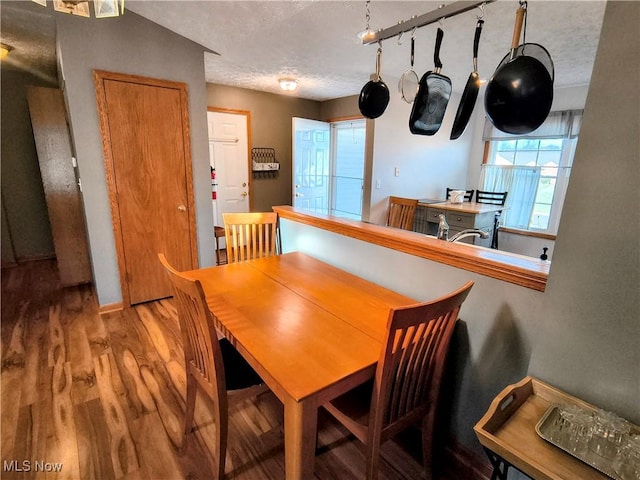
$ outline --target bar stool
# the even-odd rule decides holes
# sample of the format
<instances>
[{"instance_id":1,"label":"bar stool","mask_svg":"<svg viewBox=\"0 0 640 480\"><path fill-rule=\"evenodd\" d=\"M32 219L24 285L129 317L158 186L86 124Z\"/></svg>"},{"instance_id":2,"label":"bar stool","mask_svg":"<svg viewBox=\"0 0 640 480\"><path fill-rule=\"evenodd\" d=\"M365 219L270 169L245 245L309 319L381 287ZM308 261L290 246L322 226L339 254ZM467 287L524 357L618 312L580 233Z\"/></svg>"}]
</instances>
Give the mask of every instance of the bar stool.
<instances>
[{"instance_id":1,"label":"bar stool","mask_svg":"<svg viewBox=\"0 0 640 480\"><path fill-rule=\"evenodd\" d=\"M216 256L216 265L221 265L220 251L219 246L219 238L224 238L225 234L225 230L224 227L218 226L214 226L214 236L215 240Z\"/></svg>"}]
</instances>

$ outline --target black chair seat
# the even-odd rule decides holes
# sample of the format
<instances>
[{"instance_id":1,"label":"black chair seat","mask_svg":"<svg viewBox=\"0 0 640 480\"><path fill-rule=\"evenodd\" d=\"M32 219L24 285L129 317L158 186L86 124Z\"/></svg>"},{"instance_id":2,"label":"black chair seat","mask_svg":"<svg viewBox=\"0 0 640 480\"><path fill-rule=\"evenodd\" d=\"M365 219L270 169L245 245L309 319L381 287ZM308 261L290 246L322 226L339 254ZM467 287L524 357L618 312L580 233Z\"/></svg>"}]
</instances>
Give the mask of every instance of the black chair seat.
<instances>
[{"instance_id":1,"label":"black chair seat","mask_svg":"<svg viewBox=\"0 0 640 480\"><path fill-rule=\"evenodd\" d=\"M261 378L236 349L226 338L219 340L223 360L226 383L226 387L228 391L242 389L257 385L264 383Z\"/></svg>"}]
</instances>

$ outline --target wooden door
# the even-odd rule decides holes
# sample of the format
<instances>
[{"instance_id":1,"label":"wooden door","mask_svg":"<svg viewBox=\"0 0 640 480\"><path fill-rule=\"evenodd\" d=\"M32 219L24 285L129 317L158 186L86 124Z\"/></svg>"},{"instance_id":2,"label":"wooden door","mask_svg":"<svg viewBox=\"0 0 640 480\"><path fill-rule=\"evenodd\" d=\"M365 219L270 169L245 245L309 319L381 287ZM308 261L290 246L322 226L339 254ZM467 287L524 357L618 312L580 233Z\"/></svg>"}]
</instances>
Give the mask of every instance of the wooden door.
<instances>
[{"instance_id":1,"label":"wooden door","mask_svg":"<svg viewBox=\"0 0 640 480\"><path fill-rule=\"evenodd\" d=\"M61 284L67 286L91 282L92 277L83 207L72 156L71 140L66 119L66 111L62 91L58 89L29 86L27 90L27 98L49 218Z\"/></svg>"},{"instance_id":2,"label":"wooden door","mask_svg":"<svg viewBox=\"0 0 640 480\"><path fill-rule=\"evenodd\" d=\"M122 288L124 306L165 297L172 295L172 290L157 256L160 252L165 254L170 263L179 270L198 268L195 235L195 223L189 131L187 92L185 84L99 71L94 71L105 161Z\"/></svg>"},{"instance_id":3,"label":"wooden door","mask_svg":"<svg viewBox=\"0 0 640 480\"><path fill-rule=\"evenodd\" d=\"M222 213L231 212L237 213L250 211L251 187L249 168L248 112L216 111L208 111L208 131L211 163L216 171L217 194L216 205L216 217L213 222L217 225L223 225Z\"/></svg>"}]
</instances>

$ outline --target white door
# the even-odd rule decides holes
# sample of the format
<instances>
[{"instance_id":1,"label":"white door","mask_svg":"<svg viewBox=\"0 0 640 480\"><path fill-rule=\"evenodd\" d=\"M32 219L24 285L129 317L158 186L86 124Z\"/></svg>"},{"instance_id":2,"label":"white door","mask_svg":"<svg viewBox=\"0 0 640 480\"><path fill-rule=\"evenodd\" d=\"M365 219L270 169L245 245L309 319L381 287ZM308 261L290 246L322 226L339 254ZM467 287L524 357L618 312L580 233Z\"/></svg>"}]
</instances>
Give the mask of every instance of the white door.
<instances>
[{"instance_id":1,"label":"white door","mask_svg":"<svg viewBox=\"0 0 640 480\"><path fill-rule=\"evenodd\" d=\"M292 134L293 142L293 206L320 213L329 213L330 161L330 152L331 148L330 135L330 125L324 122L294 117Z\"/></svg>"},{"instance_id":2,"label":"white door","mask_svg":"<svg viewBox=\"0 0 640 480\"><path fill-rule=\"evenodd\" d=\"M210 163L215 172L214 188L216 189L216 200L214 200L214 224L223 226L222 213L227 212L248 212L250 208L250 197L249 156L247 116L239 113L215 112L209 111L208 116L208 131L210 151Z\"/></svg>"}]
</instances>

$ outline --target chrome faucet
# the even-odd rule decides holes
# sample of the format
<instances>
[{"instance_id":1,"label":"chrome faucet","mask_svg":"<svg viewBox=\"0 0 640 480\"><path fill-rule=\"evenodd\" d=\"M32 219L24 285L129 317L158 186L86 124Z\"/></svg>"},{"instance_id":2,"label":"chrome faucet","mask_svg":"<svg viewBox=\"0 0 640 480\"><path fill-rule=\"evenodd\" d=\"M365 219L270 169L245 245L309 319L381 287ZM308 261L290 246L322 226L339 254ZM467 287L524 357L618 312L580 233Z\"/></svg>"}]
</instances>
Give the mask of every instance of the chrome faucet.
<instances>
[{"instance_id":1,"label":"chrome faucet","mask_svg":"<svg viewBox=\"0 0 640 480\"><path fill-rule=\"evenodd\" d=\"M447 240L450 242L457 242L465 238L470 237L479 237L485 239L489 237L489 233L485 231L478 229L467 229L459 232L454 235Z\"/></svg>"},{"instance_id":2,"label":"chrome faucet","mask_svg":"<svg viewBox=\"0 0 640 480\"><path fill-rule=\"evenodd\" d=\"M448 239L449 226L445 218L445 214L439 214L439 222L437 234L437 239L443 240L447 241Z\"/></svg>"}]
</instances>

